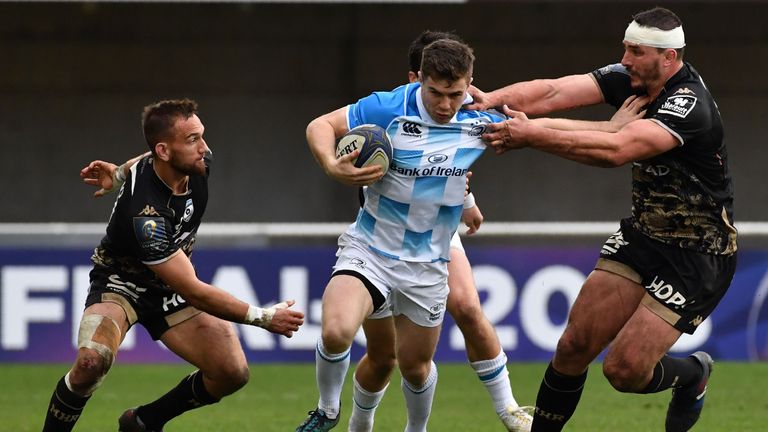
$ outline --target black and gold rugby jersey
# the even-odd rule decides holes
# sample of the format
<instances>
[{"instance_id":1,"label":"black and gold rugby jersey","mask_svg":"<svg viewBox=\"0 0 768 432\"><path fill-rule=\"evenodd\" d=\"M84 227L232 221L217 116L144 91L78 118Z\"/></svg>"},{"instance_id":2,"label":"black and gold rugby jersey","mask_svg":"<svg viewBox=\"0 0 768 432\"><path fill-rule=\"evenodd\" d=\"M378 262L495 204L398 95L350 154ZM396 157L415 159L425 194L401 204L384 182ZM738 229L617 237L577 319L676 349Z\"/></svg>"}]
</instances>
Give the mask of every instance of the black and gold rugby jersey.
<instances>
[{"instance_id":1,"label":"black and gold rugby jersey","mask_svg":"<svg viewBox=\"0 0 768 432\"><path fill-rule=\"evenodd\" d=\"M659 96L648 105L645 118L655 122L672 134L681 143L678 147L649 159L633 162L632 215L629 221L633 227L650 237L668 244L709 254L728 255L737 251L736 230L733 225L733 186L729 168L721 117L717 105L698 74L690 64L684 63L683 67L667 81ZM631 95L637 93L631 88L629 74L621 64L612 64L591 72L596 79L606 102L617 108Z\"/></svg>"},{"instance_id":2,"label":"black and gold rugby jersey","mask_svg":"<svg viewBox=\"0 0 768 432\"><path fill-rule=\"evenodd\" d=\"M91 258L94 264L111 268L133 283L145 287L166 285L146 266L164 262L180 249L188 256L192 253L197 231L208 202L208 176L211 158L206 156L206 176L190 175L187 192L178 196L158 177L153 168L153 156L143 158L132 167L129 175L118 194L105 235Z\"/></svg>"}]
</instances>

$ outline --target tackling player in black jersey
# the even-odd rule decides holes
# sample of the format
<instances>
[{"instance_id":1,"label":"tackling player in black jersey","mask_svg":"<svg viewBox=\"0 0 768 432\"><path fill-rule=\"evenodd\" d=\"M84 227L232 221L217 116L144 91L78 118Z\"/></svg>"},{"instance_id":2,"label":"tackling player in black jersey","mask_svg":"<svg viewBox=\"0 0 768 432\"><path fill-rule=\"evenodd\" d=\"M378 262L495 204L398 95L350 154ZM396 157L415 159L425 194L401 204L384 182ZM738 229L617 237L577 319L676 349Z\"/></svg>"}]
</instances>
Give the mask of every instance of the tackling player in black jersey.
<instances>
[{"instance_id":1,"label":"tackling player in black jersey","mask_svg":"<svg viewBox=\"0 0 768 432\"><path fill-rule=\"evenodd\" d=\"M44 432L72 430L86 403L108 372L127 331L137 322L143 325L155 340L160 340L172 351L198 368L167 393L153 402L125 411L118 421L121 432L161 431L166 422L188 410L216 402L247 384L249 372L245 356L230 321L255 325L290 338L303 322L303 313L289 309L293 300L263 309L239 300L226 292L199 280L189 258L208 199L207 179L211 163L211 153L203 137L204 127L197 115L197 103L184 99L163 101L145 107L142 118L145 138L151 151L118 167L108 162L94 161L81 171L84 182L102 188L94 194L99 197L114 189L119 189L106 234L92 256L94 267L90 274L91 283L78 333L78 355L73 367L57 384L46 413Z\"/></svg>"},{"instance_id":2,"label":"tackling player in black jersey","mask_svg":"<svg viewBox=\"0 0 768 432\"><path fill-rule=\"evenodd\" d=\"M700 351L686 358L674 358L666 354L683 332L691 333L710 315L730 285L736 266L736 230L733 224L733 189L718 107L694 67L682 61L685 43L681 20L672 12L660 7L635 14L625 33L623 61L586 74L518 83L490 93L475 92L476 109L506 105L522 112L503 107L510 120L490 126L484 138L498 153L524 147L531 147L588 165L611 167L632 163L632 215L621 221L620 230L605 243L594 271L589 275L570 313L567 326L539 390L532 431L560 431L575 410L583 387L589 363L608 346L602 372L618 391L650 394L672 388L673 394L666 417L666 432L688 431L699 418L713 361L708 354ZM523 112L534 115L604 102L617 106L635 101L638 94L648 103L643 118L631 121L618 131L605 131L600 124L559 119L529 120Z\"/></svg>"}]
</instances>

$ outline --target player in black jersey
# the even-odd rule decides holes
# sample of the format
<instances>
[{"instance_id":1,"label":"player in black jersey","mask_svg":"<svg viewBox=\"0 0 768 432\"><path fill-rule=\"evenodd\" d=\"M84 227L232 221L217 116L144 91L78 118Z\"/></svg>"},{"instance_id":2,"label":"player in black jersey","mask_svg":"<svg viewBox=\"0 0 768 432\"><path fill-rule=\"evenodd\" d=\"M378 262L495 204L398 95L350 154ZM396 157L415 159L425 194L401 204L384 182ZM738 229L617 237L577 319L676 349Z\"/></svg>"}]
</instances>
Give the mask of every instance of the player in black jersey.
<instances>
[{"instance_id":1,"label":"player in black jersey","mask_svg":"<svg viewBox=\"0 0 768 432\"><path fill-rule=\"evenodd\" d=\"M81 171L85 183L101 187L94 195L100 196L114 189L119 189L106 234L92 256L91 284L78 334L78 355L73 367L57 384L48 407L43 432L71 431L92 393L98 388L111 366L126 332L137 322L143 325L155 340L160 340L172 351L198 368L167 393L153 402L125 411L118 421L120 432L161 431L166 422L186 411L216 402L246 385L249 375L248 365L237 336L229 321L256 325L290 338L303 322L303 313L288 309L293 300L263 309L241 301L224 291L198 280L189 258L208 199L207 179L211 163L211 153L203 137L204 127L197 115L197 102L184 99L157 102L144 108L142 123L145 137L151 152L131 160L119 167L107 162L94 161Z\"/></svg>"},{"instance_id":2,"label":"player in black jersey","mask_svg":"<svg viewBox=\"0 0 768 432\"><path fill-rule=\"evenodd\" d=\"M575 410L584 384L588 365L608 346L602 370L612 385L621 392L652 393L672 388L673 394L666 417L666 432L688 431L699 418L713 361L707 353L698 352L687 358L674 358L666 354L682 333L691 333L710 315L730 285L736 266L736 231L733 225L733 190L720 112L696 70L682 59L685 43L681 20L672 12L661 7L637 13L625 32L622 63L606 66L588 74L518 83L490 93L475 92L476 108L503 105L509 120L491 126L484 138L498 153L528 146L585 164L603 167L614 167L632 163L632 216L621 221L620 230L605 243L594 271L588 277L570 313L567 326L539 390L532 431L560 431ZM603 131L600 124L565 120L528 120L524 113L510 110L507 106L532 115L605 102L617 106L632 95L645 95L649 101L643 118L628 123L618 131Z\"/></svg>"}]
</instances>

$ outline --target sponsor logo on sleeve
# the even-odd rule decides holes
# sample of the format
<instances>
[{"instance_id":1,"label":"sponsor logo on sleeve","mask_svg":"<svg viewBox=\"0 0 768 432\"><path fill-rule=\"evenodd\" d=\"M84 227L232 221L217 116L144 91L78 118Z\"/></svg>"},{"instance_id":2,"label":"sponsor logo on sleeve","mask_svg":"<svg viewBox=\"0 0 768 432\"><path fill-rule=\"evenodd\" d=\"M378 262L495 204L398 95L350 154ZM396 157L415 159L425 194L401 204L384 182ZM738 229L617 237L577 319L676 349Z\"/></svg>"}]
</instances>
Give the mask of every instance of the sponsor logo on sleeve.
<instances>
[{"instance_id":1,"label":"sponsor logo on sleeve","mask_svg":"<svg viewBox=\"0 0 768 432\"><path fill-rule=\"evenodd\" d=\"M684 119L694 108L697 102L697 97L693 95L673 95L664 102L662 106L657 112L661 114L667 114L676 116Z\"/></svg>"},{"instance_id":2,"label":"sponsor logo on sleeve","mask_svg":"<svg viewBox=\"0 0 768 432\"><path fill-rule=\"evenodd\" d=\"M163 217L133 217L134 229L137 240L142 250L146 252L154 252L166 250L169 244L168 235Z\"/></svg>"},{"instance_id":3,"label":"sponsor logo on sleeve","mask_svg":"<svg viewBox=\"0 0 768 432\"><path fill-rule=\"evenodd\" d=\"M365 269L366 265L366 262L361 259L357 258L351 258L350 260L349 258L349 263L361 269Z\"/></svg>"}]
</instances>

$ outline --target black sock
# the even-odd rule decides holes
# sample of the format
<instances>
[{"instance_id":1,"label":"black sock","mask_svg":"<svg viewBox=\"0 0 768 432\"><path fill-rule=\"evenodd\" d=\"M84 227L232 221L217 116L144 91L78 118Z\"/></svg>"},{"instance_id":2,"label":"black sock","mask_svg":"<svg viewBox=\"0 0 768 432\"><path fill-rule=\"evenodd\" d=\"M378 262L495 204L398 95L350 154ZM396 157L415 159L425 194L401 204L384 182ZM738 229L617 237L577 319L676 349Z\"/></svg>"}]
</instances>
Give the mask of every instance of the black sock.
<instances>
[{"instance_id":1,"label":"black sock","mask_svg":"<svg viewBox=\"0 0 768 432\"><path fill-rule=\"evenodd\" d=\"M177 386L155 401L149 404L138 407L136 414L149 430L159 431L168 421L185 412L206 405L215 403L220 401L208 392L203 383L203 375L201 371L196 371L183 379Z\"/></svg>"},{"instance_id":2,"label":"black sock","mask_svg":"<svg viewBox=\"0 0 768 432\"><path fill-rule=\"evenodd\" d=\"M655 366L651 380L645 388L638 392L643 394L660 392L672 388L676 388L685 387L699 381L702 376L703 370L698 361L691 357L681 358L675 358L665 355Z\"/></svg>"},{"instance_id":3,"label":"black sock","mask_svg":"<svg viewBox=\"0 0 768 432\"><path fill-rule=\"evenodd\" d=\"M90 396L84 397L78 395L69 390L66 384L64 376L62 377L57 384L50 401L43 428L43 432L70 432L79 418Z\"/></svg>"},{"instance_id":4,"label":"black sock","mask_svg":"<svg viewBox=\"0 0 768 432\"><path fill-rule=\"evenodd\" d=\"M579 401L587 375L586 371L578 376L569 376L558 373L550 363L546 371L537 396L535 411L533 417L533 423L531 431L542 432L560 432L574 412Z\"/></svg>"}]
</instances>

